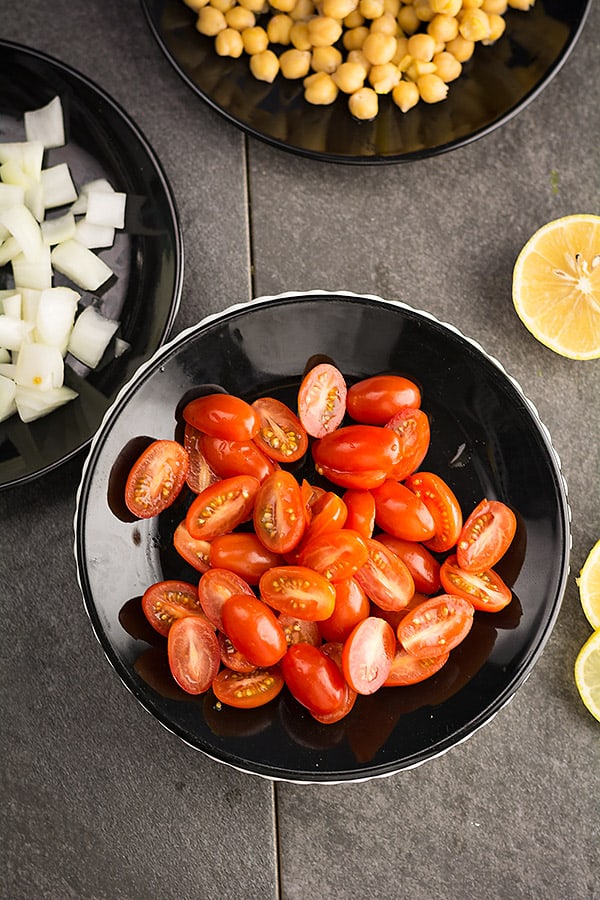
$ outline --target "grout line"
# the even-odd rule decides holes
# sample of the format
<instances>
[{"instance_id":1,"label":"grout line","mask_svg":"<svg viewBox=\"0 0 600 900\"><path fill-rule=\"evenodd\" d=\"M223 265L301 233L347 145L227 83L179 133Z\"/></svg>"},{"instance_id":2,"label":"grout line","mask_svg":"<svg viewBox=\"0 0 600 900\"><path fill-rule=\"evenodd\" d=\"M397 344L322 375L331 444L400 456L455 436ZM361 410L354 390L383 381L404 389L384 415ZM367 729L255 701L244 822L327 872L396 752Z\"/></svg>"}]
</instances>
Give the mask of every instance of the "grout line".
<instances>
[{"instance_id":1,"label":"grout line","mask_svg":"<svg viewBox=\"0 0 600 900\"><path fill-rule=\"evenodd\" d=\"M247 134L244 134L243 139L245 166L246 194L247 206L247 221L248 242L250 269L250 300L257 296L255 280L254 249L254 244L252 226L252 201L250 181L250 155L249 138Z\"/></svg>"},{"instance_id":2,"label":"grout line","mask_svg":"<svg viewBox=\"0 0 600 900\"><path fill-rule=\"evenodd\" d=\"M275 780L273 783L273 805L275 840L275 851L276 859L275 874L276 882L275 887L278 900L283 900L282 883L281 858L281 847L279 823L279 804L278 799L279 785Z\"/></svg>"}]
</instances>

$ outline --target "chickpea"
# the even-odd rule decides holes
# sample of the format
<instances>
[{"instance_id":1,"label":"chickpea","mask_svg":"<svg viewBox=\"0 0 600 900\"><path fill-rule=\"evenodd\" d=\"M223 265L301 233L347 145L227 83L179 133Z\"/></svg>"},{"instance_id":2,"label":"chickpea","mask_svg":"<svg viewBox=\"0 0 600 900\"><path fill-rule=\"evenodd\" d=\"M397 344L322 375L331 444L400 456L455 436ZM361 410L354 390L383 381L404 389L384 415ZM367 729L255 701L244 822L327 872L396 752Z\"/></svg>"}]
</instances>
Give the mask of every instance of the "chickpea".
<instances>
[{"instance_id":1,"label":"chickpea","mask_svg":"<svg viewBox=\"0 0 600 900\"><path fill-rule=\"evenodd\" d=\"M216 34L215 41L215 47L216 51L219 56L225 56L235 58L239 58L242 54L244 50L243 40L239 31L233 28L228 27Z\"/></svg>"},{"instance_id":2,"label":"chickpea","mask_svg":"<svg viewBox=\"0 0 600 900\"><path fill-rule=\"evenodd\" d=\"M361 64L357 62L349 62L347 61L342 63L332 75L333 80L339 89L344 93L351 94L363 87L365 79L367 73Z\"/></svg>"},{"instance_id":3,"label":"chickpea","mask_svg":"<svg viewBox=\"0 0 600 900\"><path fill-rule=\"evenodd\" d=\"M406 112L417 104L420 98L419 94L419 90L416 83L402 80L392 89L392 98L395 104L400 108L402 112Z\"/></svg>"},{"instance_id":4,"label":"chickpea","mask_svg":"<svg viewBox=\"0 0 600 900\"><path fill-rule=\"evenodd\" d=\"M397 20L398 15L401 7L401 0L384 0L384 12L390 14Z\"/></svg>"},{"instance_id":5,"label":"chickpea","mask_svg":"<svg viewBox=\"0 0 600 900\"><path fill-rule=\"evenodd\" d=\"M213 8L217 9L225 14L228 10L234 7L236 3L236 0L209 0L210 4Z\"/></svg>"},{"instance_id":6,"label":"chickpea","mask_svg":"<svg viewBox=\"0 0 600 900\"><path fill-rule=\"evenodd\" d=\"M493 43L501 37L504 32L506 27L506 23L503 17L498 14L487 14L489 19L490 31L488 38L483 41L484 44L489 44Z\"/></svg>"},{"instance_id":7,"label":"chickpea","mask_svg":"<svg viewBox=\"0 0 600 900\"><path fill-rule=\"evenodd\" d=\"M342 40L343 45L346 50L349 51L362 48L366 39L369 35L369 29L365 26L358 26L358 27L350 29L344 33Z\"/></svg>"},{"instance_id":8,"label":"chickpea","mask_svg":"<svg viewBox=\"0 0 600 900\"><path fill-rule=\"evenodd\" d=\"M349 51L346 58L346 62L359 64L364 71L364 77L366 78L371 67L364 54L360 49Z\"/></svg>"},{"instance_id":9,"label":"chickpea","mask_svg":"<svg viewBox=\"0 0 600 900\"><path fill-rule=\"evenodd\" d=\"M348 101L348 106L351 113L354 117L360 120L373 120L377 115L379 106L377 93L371 88L367 87L363 87L351 94Z\"/></svg>"},{"instance_id":10,"label":"chickpea","mask_svg":"<svg viewBox=\"0 0 600 900\"><path fill-rule=\"evenodd\" d=\"M346 16L343 20L343 24L346 29L350 29L361 26L365 23L365 19L357 7L353 12Z\"/></svg>"},{"instance_id":11,"label":"chickpea","mask_svg":"<svg viewBox=\"0 0 600 900\"><path fill-rule=\"evenodd\" d=\"M238 5L236 5L225 13L225 18L227 26L241 32L246 28L254 26L256 22L256 18L253 12Z\"/></svg>"},{"instance_id":12,"label":"chickpea","mask_svg":"<svg viewBox=\"0 0 600 900\"><path fill-rule=\"evenodd\" d=\"M390 35L382 33L370 33L364 42L362 49L368 61L373 65L381 65L391 61L396 51L397 45L396 38Z\"/></svg>"},{"instance_id":13,"label":"chickpea","mask_svg":"<svg viewBox=\"0 0 600 900\"><path fill-rule=\"evenodd\" d=\"M243 7L257 14L261 14L264 10L265 0L238 0L239 4Z\"/></svg>"},{"instance_id":14,"label":"chickpea","mask_svg":"<svg viewBox=\"0 0 600 900\"><path fill-rule=\"evenodd\" d=\"M292 48L283 52L279 58L279 64L281 73L287 79L292 79L303 78L310 72L311 58L311 52L308 50L300 50Z\"/></svg>"},{"instance_id":15,"label":"chickpea","mask_svg":"<svg viewBox=\"0 0 600 900\"><path fill-rule=\"evenodd\" d=\"M294 23L290 32L290 41L293 46L300 50L311 50L312 44L308 34L308 23L299 21Z\"/></svg>"},{"instance_id":16,"label":"chickpea","mask_svg":"<svg viewBox=\"0 0 600 900\"><path fill-rule=\"evenodd\" d=\"M399 65L404 58L408 56L408 50L407 52L408 42L408 37L398 37L396 51L391 61L396 65Z\"/></svg>"},{"instance_id":17,"label":"chickpea","mask_svg":"<svg viewBox=\"0 0 600 900\"><path fill-rule=\"evenodd\" d=\"M459 34L459 24L456 17L443 14L436 14L427 26L427 33L433 37L435 41L444 44L453 39Z\"/></svg>"},{"instance_id":18,"label":"chickpea","mask_svg":"<svg viewBox=\"0 0 600 900\"><path fill-rule=\"evenodd\" d=\"M402 31L407 35L412 35L417 31L421 24L413 6L403 6L399 11L397 17L398 24Z\"/></svg>"},{"instance_id":19,"label":"chickpea","mask_svg":"<svg viewBox=\"0 0 600 900\"><path fill-rule=\"evenodd\" d=\"M307 21L311 16L315 14L315 6L312 0L296 0L294 7L290 13L291 18L295 21Z\"/></svg>"},{"instance_id":20,"label":"chickpea","mask_svg":"<svg viewBox=\"0 0 600 900\"><path fill-rule=\"evenodd\" d=\"M462 10L468 9L479 8L482 6L483 0L463 0L462 5Z\"/></svg>"},{"instance_id":21,"label":"chickpea","mask_svg":"<svg viewBox=\"0 0 600 900\"><path fill-rule=\"evenodd\" d=\"M414 7L416 15L421 22L429 22L433 17L434 13L429 0L414 0Z\"/></svg>"},{"instance_id":22,"label":"chickpea","mask_svg":"<svg viewBox=\"0 0 600 900\"><path fill-rule=\"evenodd\" d=\"M463 6L462 0L430 0L430 4L433 12L437 14L444 14L455 18Z\"/></svg>"},{"instance_id":23,"label":"chickpea","mask_svg":"<svg viewBox=\"0 0 600 900\"><path fill-rule=\"evenodd\" d=\"M487 14L478 9L465 9L458 15L460 35L466 39L475 42L489 38L490 30L489 18Z\"/></svg>"},{"instance_id":24,"label":"chickpea","mask_svg":"<svg viewBox=\"0 0 600 900\"><path fill-rule=\"evenodd\" d=\"M435 40L430 34L418 33L411 36L408 40L407 51L415 60L426 61L431 61L435 51Z\"/></svg>"},{"instance_id":25,"label":"chickpea","mask_svg":"<svg viewBox=\"0 0 600 900\"><path fill-rule=\"evenodd\" d=\"M263 27L257 25L244 29L241 33L245 52L250 55L261 53L268 48L269 41L267 33Z\"/></svg>"},{"instance_id":26,"label":"chickpea","mask_svg":"<svg viewBox=\"0 0 600 900\"><path fill-rule=\"evenodd\" d=\"M384 0L360 0L358 8L360 13L367 19L375 19L384 14Z\"/></svg>"},{"instance_id":27,"label":"chickpea","mask_svg":"<svg viewBox=\"0 0 600 900\"><path fill-rule=\"evenodd\" d=\"M448 85L437 75L433 73L428 73L419 77L416 83L421 99L425 102L430 104L442 101L446 98L448 91Z\"/></svg>"},{"instance_id":28,"label":"chickpea","mask_svg":"<svg viewBox=\"0 0 600 900\"><path fill-rule=\"evenodd\" d=\"M504 15L508 8L508 0L483 0L481 7L482 10L489 14Z\"/></svg>"},{"instance_id":29,"label":"chickpea","mask_svg":"<svg viewBox=\"0 0 600 900\"><path fill-rule=\"evenodd\" d=\"M446 83L453 81L460 76L462 69L461 63L448 51L443 51L433 56L432 60L436 67L436 74Z\"/></svg>"},{"instance_id":30,"label":"chickpea","mask_svg":"<svg viewBox=\"0 0 600 900\"><path fill-rule=\"evenodd\" d=\"M313 47L324 46L331 46L339 39L342 33L342 27L339 21L327 16L316 16L307 22L308 36Z\"/></svg>"},{"instance_id":31,"label":"chickpea","mask_svg":"<svg viewBox=\"0 0 600 900\"><path fill-rule=\"evenodd\" d=\"M378 33L387 34L396 37L398 34L398 26L397 21L390 13L384 13L384 14L373 20L369 29L371 33Z\"/></svg>"},{"instance_id":32,"label":"chickpea","mask_svg":"<svg viewBox=\"0 0 600 900\"><path fill-rule=\"evenodd\" d=\"M278 12L285 13L291 13L295 6L296 0L269 0L270 7Z\"/></svg>"},{"instance_id":33,"label":"chickpea","mask_svg":"<svg viewBox=\"0 0 600 900\"><path fill-rule=\"evenodd\" d=\"M338 93L338 89L330 74L323 72L317 72L304 78L304 96L307 101L314 105L328 105L334 102Z\"/></svg>"},{"instance_id":34,"label":"chickpea","mask_svg":"<svg viewBox=\"0 0 600 900\"><path fill-rule=\"evenodd\" d=\"M369 82L377 94L385 94L390 93L400 80L401 74L397 66L390 63L371 67L369 74Z\"/></svg>"},{"instance_id":35,"label":"chickpea","mask_svg":"<svg viewBox=\"0 0 600 900\"><path fill-rule=\"evenodd\" d=\"M220 31L224 30L227 26L224 14L220 11L210 6L205 6L199 10L197 22L195 27L201 33L208 36L216 36Z\"/></svg>"},{"instance_id":36,"label":"chickpea","mask_svg":"<svg viewBox=\"0 0 600 900\"><path fill-rule=\"evenodd\" d=\"M508 5L509 7L523 11L528 11L534 4L535 0L508 0Z\"/></svg>"},{"instance_id":37,"label":"chickpea","mask_svg":"<svg viewBox=\"0 0 600 900\"><path fill-rule=\"evenodd\" d=\"M465 39L460 33L455 39L447 43L446 50L452 53L459 62L463 63L469 60L473 54L475 46L473 41Z\"/></svg>"},{"instance_id":38,"label":"chickpea","mask_svg":"<svg viewBox=\"0 0 600 900\"><path fill-rule=\"evenodd\" d=\"M417 82L422 75L436 73L436 66L432 61L428 62L417 60L413 60L407 68L403 68L402 70L410 80Z\"/></svg>"},{"instance_id":39,"label":"chickpea","mask_svg":"<svg viewBox=\"0 0 600 900\"><path fill-rule=\"evenodd\" d=\"M322 4L321 11L324 16L342 20L351 13L357 10L358 6L358 0L322 0Z\"/></svg>"},{"instance_id":40,"label":"chickpea","mask_svg":"<svg viewBox=\"0 0 600 900\"><path fill-rule=\"evenodd\" d=\"M270 43L274 43L284 45L288 45L290 41L291 30L293 26L293 21L289 15L283 13L279 13L271 17L267 25L267 35Z\"/></svg>"},{"instance_id":41,"label":"chickpea","mask_svg":"<svg viewBox=\"0 0 600 900\"><path fill-rule=\"evenodd\" d=\"M279 62L275 53L269 49L267 49L252 55L249 63L252 74L258 80L272 83L274 80L279 70Z\"/></svg>"},{"instance_id":42,"label":"chickpea","mask_svg":"<svg viewBox=\"0 0 600 900\"><path fill-rule=\"evenodd\" d=\"M315 72L322 71L333 74L342 63L343 59L341 52L335 47L330 46L326 47L318 47L313 49L311 57L311 67Z\"/></svg>"},{"instance_id":43,"label":"chickpea","mask_svg":"<svg viewBox=\"0 0 600 900\"><path fill-rule=\"evenodd\" d=\"M186 6L192 9L193 11L198 12L200 9L208 4L209 0L184 0Z\"/></svg>"}]
</instances>

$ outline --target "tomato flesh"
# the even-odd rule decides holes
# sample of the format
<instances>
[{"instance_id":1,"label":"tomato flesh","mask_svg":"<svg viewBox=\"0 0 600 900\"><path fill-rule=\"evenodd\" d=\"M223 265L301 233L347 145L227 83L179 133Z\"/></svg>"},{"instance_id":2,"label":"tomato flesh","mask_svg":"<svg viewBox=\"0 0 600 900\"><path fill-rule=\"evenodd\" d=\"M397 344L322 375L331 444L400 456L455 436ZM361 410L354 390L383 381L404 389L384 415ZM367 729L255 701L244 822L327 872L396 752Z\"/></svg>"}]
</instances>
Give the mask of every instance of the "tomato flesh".
<instances>
[{"instance_id":1,"label":"tomato flesh","mask_svg":"<svg viewBox=\"0 0 600 900\"><path fill-rule=\"evenodd\" d=\"M228 440L243 441L254 438L260 428L260 420L258 414L252 406L239 397L225 393L214 393L199 397L186 404L183 410L183 419L203 433Z\"/></svg>"},{"instance_id":2,"label":"tomato flesh","mask_svg":"<svg viewBox=\"0 0 600 900\"><path fill-rule=\"evenodd\" d=\"M435 535L427 543L427 547L435 552L446 552L456 545L462 528L463 522L462 512L458 501L452 490L442 478L434 473L428 472L418 472L405 479L404 484L421 499L430 512L434 520L436 529Z\"/></svg>"},{"instance_id":3,"label":"tomato flesh","mask_svg":"<svg viewBox=\"0 0 600 900\"><path fill-rule=\"evenodd\" d=\"M310 568L299 566L278 566L270 569L261 576L259 583L260 596L267 604L280 612L311 621L318 621L328 618L333 612L336 600L336 591L332 584L322 575Z\"/></svg>"},{"instance_id":4,"label":"tomato flesh","mask_svg":"<svg viewBox=\"0 0 600 900\"><path fill-rule=\"evenodd\" d=\"M450 654L447 652L436 657L430 657L418 658L406 651L402 646L398 646L396 650L388 676L383 685L388 686L405 686L419 683L427 679L440 670L447 661Z\"/></svg>"},{"instance_id":5,"label":"tomato flesh","mask_svg":"<svg viewBox=\"0 0 600 900\"><path fill-rule=\"evenodd\" d=\"M300 421L308 434L316 438L321 438L337 429L345 415L347 391L345 380L341 372L334 365L327 363L321 363L312 368L303 378L298 393L298 409Z\"/></svg>"},{"instance_id":6,"label":"tomato flesh","mask_svg":"<svg viewBox=\"0 0 600 900\"><path fill-rule=\"evenodd\" d=\"M167 636L173 623L181 618L189 616L205 617L199 599L198 591L195 585L186 582L175 580L165 580L156 583L147 588L142 598L142 609L147 619L156 631L163 635Z\"/></svg>"},{"instance_id":7,"label":"tomato flesh","mask_svg":"<svg viewBox=\"0 0 600 900\"><path fill-rule=\"evenodd\" d=\"M130 512L138 518L150 518L156 516L170 506L178 496L186 481L189 464L188 453L182 445L172 440L156 440L151 443L133 465L126 480L125 493L125 502Z\"/></svg>"},{"instance_id":8,"label":"tomato flesh","mask_svg":"<svg viewBox=\"0 0 600 900\"><path fill-rule=\"evenodd\" d=\"M183 690L191 694L199 694L205 692L211 685L219 670L220 662L220 654L219 643L214 628L204 620L194 617L185 617L174 622L168 633L168 655L169 665L174 678Z\"/></svg>"},{"instance_id":9,"label":"tomato flesh","mask_svg":"<svg viewBox=\"0 0 600 900\"><path fill-rule=\"evenodd\" d=\"M260 487L259 479L246 475L241 475L220 480L202 491L193 501L186 515L186 526L191 536L198 540L210 541L217 536L233 531L235 527L251 518L256 496Z\"/></svg>"},{"instance_id":10,"label":"tomato flesh","mask_svg":"<svg viewBox=\"0 0 600 900\"><path fill-rule=\"evenodd\" d=\"M367 539L368 559L356 573L355 578L370 599L383 609L392 610L398 610L406 607L414 595L415 587L413 578L404 562L392 551L378 540L372 539Z\"/></svg>"},{"instance_id":11,"label":"tomato flesh","mask_svg":"<svg viewBox=\"0 0 600 900\"><path fill-rule=\"evenodd\" d=\"M224 628L221 614L224 603L231 595L244 593L254 595L250 585L239 575L225 568L211 567L200 579L197 592L200 605L208 619L220 630Z\"/></svg>"},{"instance_id":12,"label":"tomato flesh","mask_svg":"<svg viewBox=\"0 0 600 900\"><path fill-rule=\"evenodd\" d=\"M263 602L257 598L244 593L230 596L224 604L221 613L225 632L233 644L249 661L262 668L269 667L279 662L287 650L287 641L283 630L272 610Z\"/></svg>"},{"instance_id":13,"label":"tomato flesh","mask_svg":"<svg viewBox=\"0 0 600 900\"><path fill-rule=\"evenodd\" d=\"M492 612L498 612L509 604L512 598L512 592L499 575L492 568L480 573L467 573L458 566L456 554L445 559L440 571L441 582L447 592L463 597L471 602L476 609Z\"/></svg>"},{"instance_id":14,"label":"tomato flesh","mask_svg":"<svg viewBox=\"0 0 600 900\"><path fill-rule=\"evenodd\" d=\"M253 519L255 532L267 549L280 554L288 553L300 543L306 528L303 499L301 489L295 477L287 470L279 470L268 476L258 490L254 504Z\"/></svg>"},{"instance_id":15,"label":"tomato flesh","mask_svg":"<svg viewBox=\"0 0 600 900\"><path fill-rule=\"evenodd\" d=\"M303 619L295 615L281 613L278 618L279 622L283 629L285 634L288 647L296 643L308 643L318 647L322 641L319 625L316 622Z\"/></svg>"},{"instance_id":16,"label":"tomato flesh","mask_svg":"<svg viewBox=\"0 0 600 900\"><path fill-rule=\"evenodd\" d=\"M397 412L401 407L420 407L421 401L421 393L416 384L405 377L393 374L380 374L363 379L349 387L347 395L347 409L350 416L356 421L363 423L375 425L385 425Z\"/></svg>"},{"instance_id":17,"label":"tomato flesh","mask_svg":"<svg viewBox=\"0 0 600 900\"><path fill-rule=\"evenodd\" d=\"M404 649L417 658L437 657L451 651L455 647L466 637L473 623L474 607L469 601L455 595L443 594L427 600L415 607L399 624L397 630L397 637Z\"/></svg>"},{"instance_id":18,"label":"tomato flesh","mask_svg":"<svg viewBox=\"0 0 600 900\"><path fill-rule=\"evenodd\" d=\"M188 453L189 461L188 473L186 478L188 486L194 493L199 494L210 485L217 481L218 477L209 465L202 450L202 432L187 423L184 430L184 446Z\"/></svg>"},{"instance_id":19,"label":"tomato flesh","mask_svg":"<svg viewBox=\"0 0 600 900\"><path fill-rule=\"evenodd\" d=\"M430 445L430 428L429 419L425 412L419 408L403 407L386 423L385 427L394 431L399 439L400 448L399 459L391 473L396 480L400 481L418 469L426 455Z\"/></svg>"},{"instance_id":20,"label":"tomato flesh","mask_svg":"<svg viewBox=\"0 0 600 900\"><path fill-rule=\"evenodd\" d=\"M281 663L282 674L290 691L297 701L307 708L312 714L322 716L334 713L344 701L346 694L346 687L343 676L335 662L319 648L305 643L298 643L289 648Z\"/></svg>"},{"instance_id":21,"label":"tomato flesh","mask_svg":"<svg viewBox=\"0 0 600 900\"><path fill-rule=\"evenodd\" d=\"M368 559L368 549L364 538L356 532L345 529L340 529L317 536L304 546L300 555L300 564L314 570L333 583L352 577Z\"/></svg>"},{"instance_id":22,"label":"tomato flesh","mask_svg":"<svg viewBox=\"0 0 600 900\"><path fill-rule=\"evenodd\" d=\"M230 670L240 673L246 673L254 672L257 668L255 664L250 662L240 651L236 649L227 635L221 631L218 635L221 662Z\"/></svg>"},{"instance_id":23,"label":"tomato flesh","mask_svg":"<svg viewBox=\"0 0 600 900\"><path fill-rule=\"evenodd\" d=\"M459 536L457 544L457 561L462 570L472 573L483 572L493 567L504 555L511 544L516 531L516 518L511 509L502 502L484 499L480 502L467 519Z\"/></svg>"},{"instance_id":24,"label":"tomato flesh","mask_svg":"<svg viewBox=\"0 0 600 900\"><path fill-rule=\"evenodd\" d=\"M260 423L259 429L254 439L262 452L272 459L281 462L294 462L301 458L306 452L308 445L308 435L300 419L283 403L273 397L257 399L252 405L259 417Z\"/></svg>"},{"instance_id":25,"label":"tomato flesh","mask_svg":"<svg viewBox=\"0 0 600 900\"><path fill-rule=\"evenodd\" d=\"M284 683L280 670L276 665L269 668L256 669L250 673L242 673L224 669L217 675L212 684L213 691L218 700L226 705L242 709L250 709L262 706L274 699L282 690Z\"/></svg>"},{"instance_id":26,"label":"tomato flesh","mask_svg":"<svg viewBox=\"0 0 600 900\"><path fill-rule=\"evenodd\" d=\"M393 629L385 619L370 615L356 626L344 644L342 663L344 675L350 687L359 694L368 695L378 690L384 683L388 676L396 648L396 639Z\"/></svg>"},{"instance_id":27,"label":"tomato flesh","mask_svg":"<svg viewBox=\"0 0 600 900\"><path fill-rule=\"evenodd\" d=\"M173 544L175 549L182 558L189 564L198 571L202 573L208 570L210 565L209 560L209 551L210 545L208 541L194 539L189 533L184 520L176 527L173 537Z\"/></svg>"}]
</instances>

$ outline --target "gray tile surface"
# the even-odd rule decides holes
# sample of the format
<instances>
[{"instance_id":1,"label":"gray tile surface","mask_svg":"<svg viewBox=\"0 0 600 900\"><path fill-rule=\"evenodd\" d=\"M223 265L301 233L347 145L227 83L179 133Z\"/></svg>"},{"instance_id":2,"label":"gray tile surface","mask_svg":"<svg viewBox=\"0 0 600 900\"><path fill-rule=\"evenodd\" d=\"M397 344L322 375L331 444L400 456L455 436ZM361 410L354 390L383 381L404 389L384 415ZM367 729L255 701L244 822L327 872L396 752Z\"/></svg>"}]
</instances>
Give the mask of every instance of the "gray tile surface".
<instances>
[{"instance_id":1,"label":"gray tile surface","mask_svg":"<svg viewBox=\"0 0 600 900\"><path fill-rule=\"evenodd\" d=\"M91 77L124 106L156 149L174 189L185 237L185 286L176 331L239 299L293 289L325 288L372 292L426 309L476 339L516 377L550 429L568 481L573 518L572 571L557 625L535 670L510 704L470 740L422 768L364 784L332 786L272 785L217 764L190 750L156 724L119 683L92 636L79 596L71 548L75 490L82 462L78 459L39 482L0 494L0 580L4 635L0 657L2 694L0 836L6 877L0 878L2 900L82 898L389 898L599 898L599 727L580 704L571 675L575 655L590 631L580 608L574 578L600 531L599 364L564 361L534 341L515 318L510 299L511 270L521 245L539 225L562 214L600 211L600 106L598 100L600 8L594 5L580 42L560 74L530 106L504 129L452 154L410 165L360 169L301 160L243 136L198 100L164 61L134 0L56 0L51 4L30 0L3 9L1 35L61 58Z\"/></svg>"}]
</instances>

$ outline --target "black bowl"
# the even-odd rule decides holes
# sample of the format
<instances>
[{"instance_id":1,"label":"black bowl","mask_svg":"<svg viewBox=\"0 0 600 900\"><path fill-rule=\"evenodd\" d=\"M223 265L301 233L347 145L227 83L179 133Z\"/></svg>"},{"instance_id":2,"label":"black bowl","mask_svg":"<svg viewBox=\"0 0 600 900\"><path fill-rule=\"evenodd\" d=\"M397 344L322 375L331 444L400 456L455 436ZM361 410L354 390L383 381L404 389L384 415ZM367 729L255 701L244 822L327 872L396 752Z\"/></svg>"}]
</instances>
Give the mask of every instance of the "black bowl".
<instances>
[{"instance_id":1,"label":"black bowl","mask_svg":"<svg viewBox=\"0 0 600 900\"><path fill-rule=\"evenodd\" d=\"M118 675L146 709L187 743L211 757L245 771L277 779L305 782L362 780L415 766L444 752L488 722L524 682L546 643L558 613L568 572L570 536L566 487L547 431L517 384L475 343L425 313L377 297L311 292L261 299L237 306L202 321L160 349L121 391L93 441L80 484L75 522L75 552L81 589L94 632ZM473 630L439 673L418 686L382 689L373 696L360 698L351 714L337 725L319 725L286 691L260 710L217 709L212 691L196 699L180 690L167 671L165 640L152 631L141 614L140 597L152 582L171 577L199 578L171 549L171 533L184 514L186 496L155 520L133 521L123 506L123 483L127 470L149 438L172 438L177 429L176 410L182 398L203 384L216 384L251 401L261 395L274 395L291 402L307 362L316 353L332 358L350 381L388 369L406 374L419 382L432 430L431 448L422 466L439 473L453 488L466 513L484 496L501 499L512 507L518 518L517 535L499 570L514 592L512 602L499 614L476 613ZM308 461L299 474L312 475Z\"/></svg>"},{"instance_id":2,"label":"black bowl","mask_svg":"<svg viewBox=\"0 0 600 900\"><path fill-rule=\"evenodd\" d=\"M387 95L380 98L380 113L372 122L360 122L349 115L346 96L340 94L332 106L312 106L304 100L302 80L290 81L279 75L272 84L256 81L250 72L246 55L236 59L219 57L214 48L214 39L199 34L195 28L196 15L180 0L140 0L150 26L165 55L185 82L216 111L251 135L284 150L330 162L357 163L396 163L425 158L471 143L506 122L533 100L561 67L578 38L591 5L590 0L538 0L529 12L507 11L505 34L492 46L478 46L472 59L464 66L462 76L451 84L446 101L432 105L421 103L404 115Z\"/></svg>"},{"instance_id":3,"label":"black bowl","mask_svg":"<svg viewBox=\"0 0 600 900\"><path fill-rule=\"evenodd\" d=\"M93 179L103 177L128 195L125 229L117 234L112 248L98 252L116 274L96 297L95 303L107 317L121 320L117 336L129 343L131 349L115 359L113 341L98 367L92 372L75 360L67 360L65 383L79 392L79 397L44 418L25 425L16 414L0 424L0 489L23 483L52 470L88 445L104 414L119 389L167 338L180 302L183 273L183 246L174 199L161 165L148 142L126 113L100 88L68 66L37 51L0 40L0 141L24 140L23 112L43 106L58 94L63 104L67 146L46 152L45 166L67 161L77 188ZM10 266L0 267L0 288L13 287ZM77 288L85 306L91 296ZM68 283L62 276L55 276L54 284Z\"/></svg>"}]
</instances>

